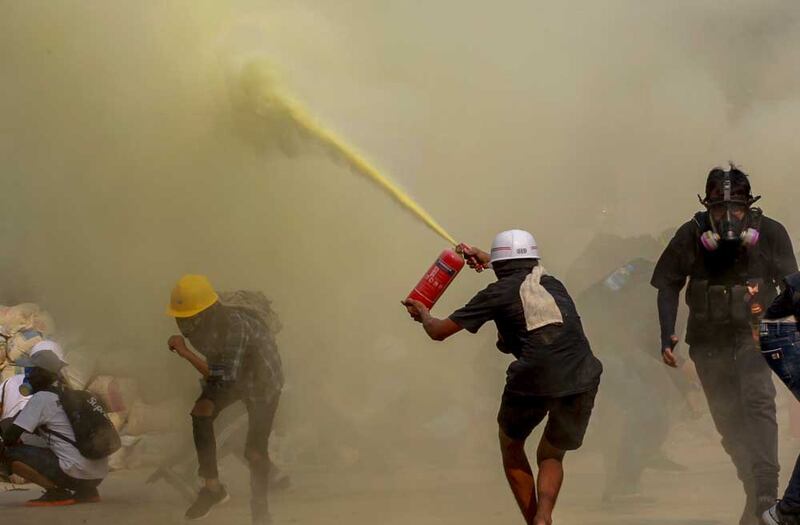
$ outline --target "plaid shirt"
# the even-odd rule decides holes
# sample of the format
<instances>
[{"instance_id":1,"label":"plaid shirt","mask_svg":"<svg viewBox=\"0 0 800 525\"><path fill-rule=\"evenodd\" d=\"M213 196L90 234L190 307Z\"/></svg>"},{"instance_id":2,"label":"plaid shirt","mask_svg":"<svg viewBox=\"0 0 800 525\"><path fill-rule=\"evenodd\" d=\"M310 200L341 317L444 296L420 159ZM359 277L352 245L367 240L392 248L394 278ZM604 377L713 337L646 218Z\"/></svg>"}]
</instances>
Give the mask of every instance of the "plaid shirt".
<instances>
[{"instance_id":1,"label":"plaid shirt","mask_svg":"<svg viewBox=\"0 0 800 525\"><path fill-rule=\"evenodd\" d=\"M189 335L190 342L206 359L210 370L209 383L219 383L236 388L249 400L269 400L281 390L284 382L281 361L273 335L262 321L238 309L221 305L217 305L203 317L198 328Z\"/></svg>"}]
</instances>

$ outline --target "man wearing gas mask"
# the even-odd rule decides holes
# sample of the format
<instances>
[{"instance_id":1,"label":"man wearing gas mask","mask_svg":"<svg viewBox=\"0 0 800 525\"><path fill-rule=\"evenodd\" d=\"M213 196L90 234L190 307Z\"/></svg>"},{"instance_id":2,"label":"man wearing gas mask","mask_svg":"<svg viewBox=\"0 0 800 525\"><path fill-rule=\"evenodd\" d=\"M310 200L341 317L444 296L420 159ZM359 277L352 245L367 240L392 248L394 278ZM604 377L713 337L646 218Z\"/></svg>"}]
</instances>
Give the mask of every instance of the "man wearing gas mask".
<instances>
[{"instance_id":1,"label":"man wearing gas mask","mask_svg":"<svg viewBox=\"0 0 800 525\"><path fill-rule=\"evenodd\" d=\"M734 464L746 494L746 502L739 525L756 525L760 515L775 502L778 484L777 433L775 390L769 369L756 348L757 326L765 308L777 295L779 284L784 276L798 270L790 239L783 225L763 215L761 210L752 206L759 198L752 195L748 176L732 164L727 171L717 167L708 174L705 198L699 198L708 211L698 213L679 228L658 261L650 283L658 290L658 308L661 333L661 354L665 364L675 368L678 363L675 328L680 292L688 281L686 300L689 310L686 339L723 446Z\"/></svg>"},{"instance_id":2,"label":"man wearing gas mask","mask_svg":"<svg viewBox=\"0 0 800 525\"><path fill-rule=\"evenodd\" d=\"M270 522L267 497L270 466L268 442L283 383L281 362L271 329L260 318L243 309L221 304L219 296L205 276L187 275L181 278L173 290L167 314L175 318L181 334L169 337L168 348L187 361L204 377L202 391L191 413L194 440L199 464L199 474L204 483L195 502L187 511L185 516L187 520L196 520L207 516L213 507L228 500L228 494L218 477L214 421L221 411L238 401L245 403L249 418L249 426L245 448L245 457L249 464L251 479L251 501L252 521L254 525L264 525ZM193 352L186 343L186 338L200 354Z\"/></svg>"}]
</instances>

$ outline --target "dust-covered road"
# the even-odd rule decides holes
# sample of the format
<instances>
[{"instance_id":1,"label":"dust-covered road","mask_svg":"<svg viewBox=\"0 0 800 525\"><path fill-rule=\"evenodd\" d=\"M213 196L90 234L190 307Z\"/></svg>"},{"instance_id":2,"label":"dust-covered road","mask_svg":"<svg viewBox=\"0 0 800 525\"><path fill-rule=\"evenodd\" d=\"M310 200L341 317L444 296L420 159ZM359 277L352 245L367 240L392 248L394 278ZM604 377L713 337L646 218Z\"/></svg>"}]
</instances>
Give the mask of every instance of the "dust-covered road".
<instances>
[{"instance_id":1,"label":"dust-covered road","mask_svg":"<svg viewBox=\"0 0 800 525\"><path fill-rule=\"evenodd\" d=\"M497 468L482 467L449 469L409 468L386 473L366 472L363 468L334 471L326 469L292 469L292 487L272 495L274 524L345 525L384 524L454 525L517 524L521 522L498 464ZM601 456L597 450L589 449L567 457L567 476L555 518L556 525L725 525L737 523L742 503L741 490L732 468L716 442L708 421L704 419L674 431L667 449L676 460L691 467L686 473L646 472L644 484L645 501L608 506L600 502L604 481ZM33 491L0 494L0 508L5 521L32 521L51 524L164 524L181 523L186 504L166 485L146 485L144 481L150 471L114 472L101 488L104 501L98 504L46 509L27 509L19 505L39 492ZM249 524L246 472L234 459L223 463L222 476L228 483L233 498L203 521L208 523ZM784 435L782 439L782 488L800 444Z\"/></svg>"}]
</instances>

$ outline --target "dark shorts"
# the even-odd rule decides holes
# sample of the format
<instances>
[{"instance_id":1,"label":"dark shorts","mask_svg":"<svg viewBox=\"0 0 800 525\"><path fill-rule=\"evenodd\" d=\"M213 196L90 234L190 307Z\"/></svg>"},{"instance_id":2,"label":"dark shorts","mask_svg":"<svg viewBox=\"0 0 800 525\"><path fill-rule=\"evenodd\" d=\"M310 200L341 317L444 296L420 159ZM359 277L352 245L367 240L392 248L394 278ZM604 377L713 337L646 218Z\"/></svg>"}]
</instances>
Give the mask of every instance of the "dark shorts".
<instances>
[{"instance_id":1,"label":"dark shorts","mask_svg":"<svg viewBox=\"0 0 800 525\"><path fill-rule=\"evenodd\" d=\"M84 480L74 478L64 473L60 466L57 456L48 448L37 447L28 445L14 445L5 450L5 461L9 464L16 461L26 465L45 477L61 488L76 490L90 488L96 488L103 480Z\"/></svg>"},{"instance_id":2,"label":"dark shorts","mask_svg":"<svg viewBox=\"0 0 800 525\"><path fill-rule=\"evenodd\" d=\"M575 450L581 447L589 422L597 390L597 386L586 392L557 398L525 396L504 391L497 419L501 430L512 440L524 441L530 434L547 416L548 420L543 435L551 445L562 450Z\"/></svg>"}]
</instances>

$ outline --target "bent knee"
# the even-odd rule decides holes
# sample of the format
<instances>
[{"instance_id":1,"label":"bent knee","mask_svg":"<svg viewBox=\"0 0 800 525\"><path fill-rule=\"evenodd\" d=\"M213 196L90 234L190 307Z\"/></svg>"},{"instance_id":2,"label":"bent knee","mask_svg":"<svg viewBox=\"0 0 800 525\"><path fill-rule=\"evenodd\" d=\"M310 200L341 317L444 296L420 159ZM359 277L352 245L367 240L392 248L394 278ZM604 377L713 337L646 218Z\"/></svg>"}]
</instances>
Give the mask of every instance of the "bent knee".
<instances>
[{"instance_id":1,"label":"bent knee","mask_svg":"<svg viewBox=\"0 0 800 525\"><path fill-rule=\"evenodd\" d=\"M10 469L13 474L26 478L33 473L39 474L34 468L27 464L22 461L16 460L12 460L9 464Z\"/></svg>"},{"instance_id":2,"label":"bent knee","mask_svg":"<svg viewBox=\"0 0 800 525\"><path fill-rule=\"evenodd\" d=\"M566 449L560 448L550 443L546 436L543 436L537 449L537 463L540 463L546 460L551 460L562 461L566 453Z\"/></svg>"},{"instance_id":3,"label":"bent knee","mask_svg":"<svg viewBox=\"0 0 800 525\"><path fill-rule=\"evenodd\" d=\"M213 401L206 399L202 399L196 402L191 412L191 417L213 417L215 409L215 405Z\"/></svg>"}]
</instances>

